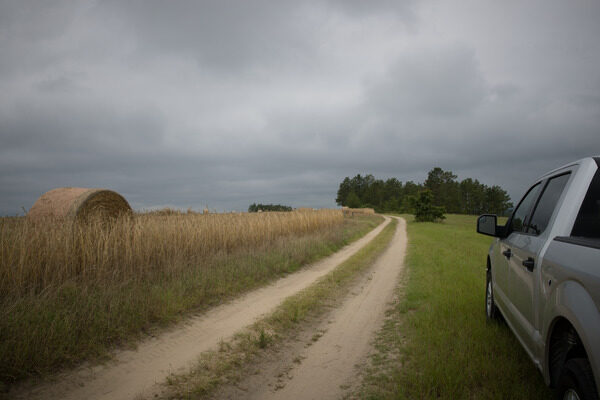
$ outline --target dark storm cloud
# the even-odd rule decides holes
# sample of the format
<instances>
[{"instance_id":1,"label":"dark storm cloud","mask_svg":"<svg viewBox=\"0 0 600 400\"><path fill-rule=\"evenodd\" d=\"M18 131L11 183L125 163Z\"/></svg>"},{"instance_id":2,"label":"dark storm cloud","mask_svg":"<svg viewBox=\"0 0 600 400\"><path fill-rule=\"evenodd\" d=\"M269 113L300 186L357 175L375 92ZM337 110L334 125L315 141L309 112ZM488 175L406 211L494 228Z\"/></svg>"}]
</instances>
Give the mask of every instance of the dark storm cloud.
<instances>
[{"instance_id":1,"label":"dark storm cloud","mask_svg":"<svg viewBox=\"0 0 600 400\"><path fill-rule=\"evenodd\" d=\"M308 68L319 51L317 44L329 34L327 23L339 10L358 19L367 15L379 15L392 12L400 20L408 21L412 19L412 1L398 2L387 0L369 1L295 1L291 0L275 1L262 0L250 1L227 0L223 1L174 1L167 6L159 0L126 2L112 1L99 4L98 10L103 16L127 20L127 29L135 37L137 49L144 57L192 56L202 68L210 68L212 72L240 73L240 70L254 70L267 66L277 72L278 68L292 64L298 69Z\"/></svg>"},{"instance_id":2,"label":"dark storm cloud","mask_svg":"<svg viewBox=\"0 0 600 400\"><path fill-rule=\"evenodd\" d=\"M104 1L0 2L0 214L15 214L30 206L42 192L58 186L108 187L123 193L134 207L210 207L218 210L245 209L251 202L277 202L298 206L333 206L338 183L346 176L371 173L379 177L422 181L434 165L454 171L460 178L471 177L507 188L513 197L519 197L530 181L550 168L599 151L600 102L600 25L600 7L597 3L546 1L511 4L490 2L346 1L226 1Z\"/></svg>"},{"instance_id":3,"label":"dark storm cloud","mask_svg":"<svg viewBox=\"0 0 600 400\"><path fill-rule=\"evenodd\" d=\"M278 60L296 58L300 61L303 53L310 51L298 28L293 26L293 22L287 19L291 6L285 2L206 2L184 1L173 2L166 7L162 1L152 2L110 2L101 4L99 8L110 17L122 18L127 22L136 41L136 49L142 57L183 56L191 56L203 67L210 67L216 70L234 70L247 69L262 60Z\"/></svg>"}]
</instances>

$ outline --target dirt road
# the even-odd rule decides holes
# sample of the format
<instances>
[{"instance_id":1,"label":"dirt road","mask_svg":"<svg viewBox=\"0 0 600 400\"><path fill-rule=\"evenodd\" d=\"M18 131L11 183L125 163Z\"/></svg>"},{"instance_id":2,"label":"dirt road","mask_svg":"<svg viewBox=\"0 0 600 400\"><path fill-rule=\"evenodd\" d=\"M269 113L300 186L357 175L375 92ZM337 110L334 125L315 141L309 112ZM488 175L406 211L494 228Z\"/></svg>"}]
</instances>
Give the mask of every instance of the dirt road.
<instances>
[{"instance_id":1,"label":"dirt road","mask_svg":"<svg viewBox=\"0 0 600 400\"><path fill-rule=\"evenodd\" d=\"M81 369L60 377L52 384L47 384L31 389L23 389L13 395L17 398L37 399L94 400L109 400L132 399L139 395L150 396L156 389L155 384L162 382L171 372L184 372L197 358L200 353L216 347L221 339L228 339L236 332L254 322L261 316L271 311L287 297L305 288L353 255L380 232L391 221L387 216L385 221L364 237L323 260L300 271L279 280L273 284L247 294L231 302L215 308L201 316L193 318L183 325L175 328L171 331L141 343L136 350L119 352L111 363L104 365Z\"/></svg>"},{"instance_id":2,"label":"dirt road","mask_svg":"<svg viewBox=\"0 0 600 400\"><path fill-rule=\"evenodd\" d=\"M275 369L268 365L262 366L264 370L236 386L217 394L216 398L268 399L338 399L343 397L349 388L353 388L357 381L357 372L355 366L365 360L371 348L370 344L375 332L381 327L388 302L392 299L402 270L407 241L405 220L399 219L398 227L390 245L378 260L369 274L358 284L340 307L335 309L316 330L323 334L315 343L307 347L302 343L290 352L294 354L278 354L277 359L285 358L289 359L287 368L278 360Z\"/></svg>"}]
</instances>

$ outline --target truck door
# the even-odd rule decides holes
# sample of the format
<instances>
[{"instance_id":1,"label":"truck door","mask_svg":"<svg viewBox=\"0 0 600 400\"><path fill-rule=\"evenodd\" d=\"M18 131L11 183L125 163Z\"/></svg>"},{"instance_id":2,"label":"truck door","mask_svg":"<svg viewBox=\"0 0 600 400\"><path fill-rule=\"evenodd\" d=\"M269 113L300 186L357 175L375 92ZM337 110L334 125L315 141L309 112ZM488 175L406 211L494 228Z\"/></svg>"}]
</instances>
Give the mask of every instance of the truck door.
<instances>
[{"instance_id":1,"label":"truck door","mask_svg":"<svg viewBox=\"0 0 600 400\"><path fill-rule=\"evenodd\" d=\"M526 223L529 219L534 206L541 190L541 181L530 189L519 203L508 223L507 228L509 233L508 237L501 241L500 245L500 249L505 262L499 264L506 268L502 271L497 271L502 275L498 280L498 285L502 285L502 291L505 297L507 311L504 315L508 322L515 330L518 336L522 336L522 332L518 328L521 324L518 323L518 316L516 311L516 305L519 301L514 299L512 286L515 279L510 275L514 273L511 264L514 262L515 252L522 258L521 248L526 248L528 244L527 226Z\"/></svg>"},{"instance_id":2,"label":"truck door","mask_svg":"<svg viewBox=\"0 0 600 400\"><path fill-rule=\"evenodd\" d=\"M548 239L547 229L561 195L570 177L570 172L550 178L542 183L543 188L539 197L533 208L530 216L524 220L524 224L520 232L515 232L508 237L507 244L511 249L511 256L508 263L509 267L509 295L515 308L514 327L518 332L526 347L535 355L534 336L539 329L536 307L540 281L539 260L540 253Z\"/></svg>"}]
</instances>

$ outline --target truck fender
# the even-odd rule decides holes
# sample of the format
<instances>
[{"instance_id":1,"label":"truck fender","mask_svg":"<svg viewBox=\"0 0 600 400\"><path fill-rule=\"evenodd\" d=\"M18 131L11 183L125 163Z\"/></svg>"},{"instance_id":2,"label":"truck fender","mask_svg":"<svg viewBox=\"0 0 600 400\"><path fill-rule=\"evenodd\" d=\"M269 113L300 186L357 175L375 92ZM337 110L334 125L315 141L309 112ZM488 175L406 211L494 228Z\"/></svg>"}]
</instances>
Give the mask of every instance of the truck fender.
<instances>
[{"instance_id":1,"label":"truck fender","mask_svg":"<svg viewBox=\"0 0 600 400\"><path fill-rule=\"evenodd\" d=\"M551 336L558 320L566 319L574 327L581 341L593 371L597 386L599 385L600 375L600 359L597 359L600 354L600 313L592 298L584 287L578 282L570 280L561 283L552 290L545 305L543 317L544 325L542 336L545 340L544 369L544 377L547 384L551 384L550 365L550 348Z\"/></svg>"}]
</instances>

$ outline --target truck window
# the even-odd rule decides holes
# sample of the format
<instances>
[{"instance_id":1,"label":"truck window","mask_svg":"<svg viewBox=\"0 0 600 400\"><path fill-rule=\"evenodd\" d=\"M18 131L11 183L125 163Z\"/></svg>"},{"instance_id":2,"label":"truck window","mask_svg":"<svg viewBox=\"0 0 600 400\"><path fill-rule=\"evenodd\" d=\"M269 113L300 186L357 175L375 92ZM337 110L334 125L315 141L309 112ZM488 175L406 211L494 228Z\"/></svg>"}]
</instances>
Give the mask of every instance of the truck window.
<instances>
[{"instance_id":1,"label":"truck window","mask_svg":"<svg viewBox=\"0 0 600 400\"><path fill-rule=\"evenodd\" d=\"M572 232L570 236L594 239L600 239L600 170L598 170L591 182L577 217Z\"/></svg>"},{"instance_id":2,"label":"truck window","mask_svg":"<svg viewBox=\"0 0 600 400\"><path fill-rule=\"evenodd\" d=\"M533 212L531 220L528 224L527 232L536 235L541 234L546 228L553 213L559 199L570 177L570 173L566 173L549 179Z\"/></svg>"},{"instance_id":3,"label":"truck window","mask_svg":"<svg viewBox=\"0 0 600 400\"><path fill-rule=\"evenodd\" d=\"M529 190L525 196L521 201L516 209L513 214L511 221L511 230L515 232L526 232L526 225L533 205L538 196L540 188L540 183L538 183Z\"/></svg>"}]
</instances>

